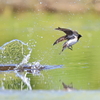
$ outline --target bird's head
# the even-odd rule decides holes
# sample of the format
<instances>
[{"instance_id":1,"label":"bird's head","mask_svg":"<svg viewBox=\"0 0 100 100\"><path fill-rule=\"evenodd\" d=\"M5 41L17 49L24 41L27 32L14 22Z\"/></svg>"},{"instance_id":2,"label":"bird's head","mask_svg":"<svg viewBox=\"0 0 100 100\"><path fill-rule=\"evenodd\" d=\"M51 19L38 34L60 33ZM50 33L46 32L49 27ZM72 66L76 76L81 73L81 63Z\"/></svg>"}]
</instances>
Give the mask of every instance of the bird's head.
<instances>
[{"instance_id":1,"label":"bird's head","mask_svg":"<svg viewBox=\"0 0 100 100\"><path fill-rule=\"evenodd\" d=\"M82 35L78 34L78 39L82 37Z\"/></svg>"},{"instance_id":2,"label":"bird's head","mask_svg":"<svg viewBox=\"0 0 100 100\"><path fill-rule=\"evenodd\" d=\"M78 38L78 39L83 36L81 35L76 31L73 31L74 33Z\"/></svg>"}]
</instances>

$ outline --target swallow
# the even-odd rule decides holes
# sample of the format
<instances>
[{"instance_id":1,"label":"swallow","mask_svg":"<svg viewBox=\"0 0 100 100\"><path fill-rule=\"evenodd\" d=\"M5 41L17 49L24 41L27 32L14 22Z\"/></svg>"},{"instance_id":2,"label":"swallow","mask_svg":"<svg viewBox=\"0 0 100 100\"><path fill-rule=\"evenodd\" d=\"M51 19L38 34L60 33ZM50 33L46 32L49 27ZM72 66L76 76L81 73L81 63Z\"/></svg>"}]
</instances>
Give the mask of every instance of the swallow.
<instances>
[{"instance_id":1,"label":"swallow","mask_svg":"<svg viewBox=\"0 0 100 100\"><path fill-rule=\"evenodd\" d=\"M62 83L63 87L66 91L73 91L77 89L73 88L73 84L71 83L70 85L66 85L63 81Z\"/></svg>"},{"instance_id":2,"label":"swallow","mask_svg":"<svg viewBox=\"0 0 100 100\"><path fill-rule=\"evenodd\" d=\"M77 33L79 32L68 29L64 28L57 27L59 28L55 28L56 30L63 31L66 35L59 38L55 41L53 45L54 45L65 40L67 40L63 45L62 52L61 50L60 54L67 48L71 50L73 50L72 45L76 44L78 41L78 40L83 36Z\"/></svg>"}]
</instances>

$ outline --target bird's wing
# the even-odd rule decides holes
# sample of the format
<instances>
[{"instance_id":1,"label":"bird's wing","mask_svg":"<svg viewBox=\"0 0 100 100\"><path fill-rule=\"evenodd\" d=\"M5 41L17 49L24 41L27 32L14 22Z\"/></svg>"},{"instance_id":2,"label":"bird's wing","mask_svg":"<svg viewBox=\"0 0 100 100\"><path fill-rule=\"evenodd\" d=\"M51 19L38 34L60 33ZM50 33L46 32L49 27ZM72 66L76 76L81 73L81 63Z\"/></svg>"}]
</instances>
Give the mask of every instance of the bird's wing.
<instances>
[{"instance_id":1,"label":"bird's wing","mask_svg":"<svg viewBox=\"0 0 100 100\"><path fill-rule=\"evenodd\" d=\"M66 36L66 35L59 38L55 41L53 45L54 45L64 40L67 40Z\"/></svg>"},{"instance_id":2,"label":"bird's wing","mask_svg":"<svg viewBox=\"0 0 100 100\"><path fill-rule=\"evenodd\" d=\"M75 37L74 33L73 35L67 35L66 38L68 40L76 38Z\"/></svg>"},{"instance_id":3,"label":"bird's wing","mask_svg":"<svg viewBox=\"0 0 100 100\"><path fill-rule=\"evenodd\" d=\"M65 32L65 34L70 35L74 34L73 33L73 31L69 29L63 28L61 28L59 27L54 29L59 30Z\"/></svg>"}]
</instances>

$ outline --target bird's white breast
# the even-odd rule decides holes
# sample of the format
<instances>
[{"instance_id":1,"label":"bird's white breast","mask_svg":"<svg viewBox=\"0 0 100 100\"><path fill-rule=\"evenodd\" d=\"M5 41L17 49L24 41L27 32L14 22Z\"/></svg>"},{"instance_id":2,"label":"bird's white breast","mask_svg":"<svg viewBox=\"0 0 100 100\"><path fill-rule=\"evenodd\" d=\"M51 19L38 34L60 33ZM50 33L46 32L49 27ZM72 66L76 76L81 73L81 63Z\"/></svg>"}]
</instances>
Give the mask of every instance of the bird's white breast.
<instances>
[{"instance_id":1,"label":"bird's white breast","mask_svg":"<svg viewBox=\"0 0 100 100\"><path fill-rule=\"evenodd\" d=\"M71 40L67 41L68 46L75 45L73 44L77 43L77 37L76 35L74 39L69 39Z\"/></svg>"}]
</instances>

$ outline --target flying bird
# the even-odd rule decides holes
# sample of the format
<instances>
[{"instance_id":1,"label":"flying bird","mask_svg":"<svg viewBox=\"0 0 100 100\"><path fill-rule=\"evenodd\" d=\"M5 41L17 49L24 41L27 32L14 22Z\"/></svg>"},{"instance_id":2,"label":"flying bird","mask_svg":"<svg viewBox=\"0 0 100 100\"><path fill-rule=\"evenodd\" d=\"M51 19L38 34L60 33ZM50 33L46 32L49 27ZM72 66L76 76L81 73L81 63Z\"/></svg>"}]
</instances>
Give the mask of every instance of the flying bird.
<instances>
[{"instance_id":1,"label":"flying bird","mask_svg":"<svg viewBox=\"0 0 100 100\"><path fill-rule=\"evenodd\" d=\"M81 39L79 38L83 36L77 33L79 32L71 30L70 29L62 28L59 27L54 29L58 30L63 31L66 35L59 38L55 41L53 45L54 45L65 40L67 40L63 45L62 51L60 53L64 51L64 49L68 48L68 49L72 50L73 49L72 46L73 45L79 41L77 40Z\"/></svg>"}]
</instances>

